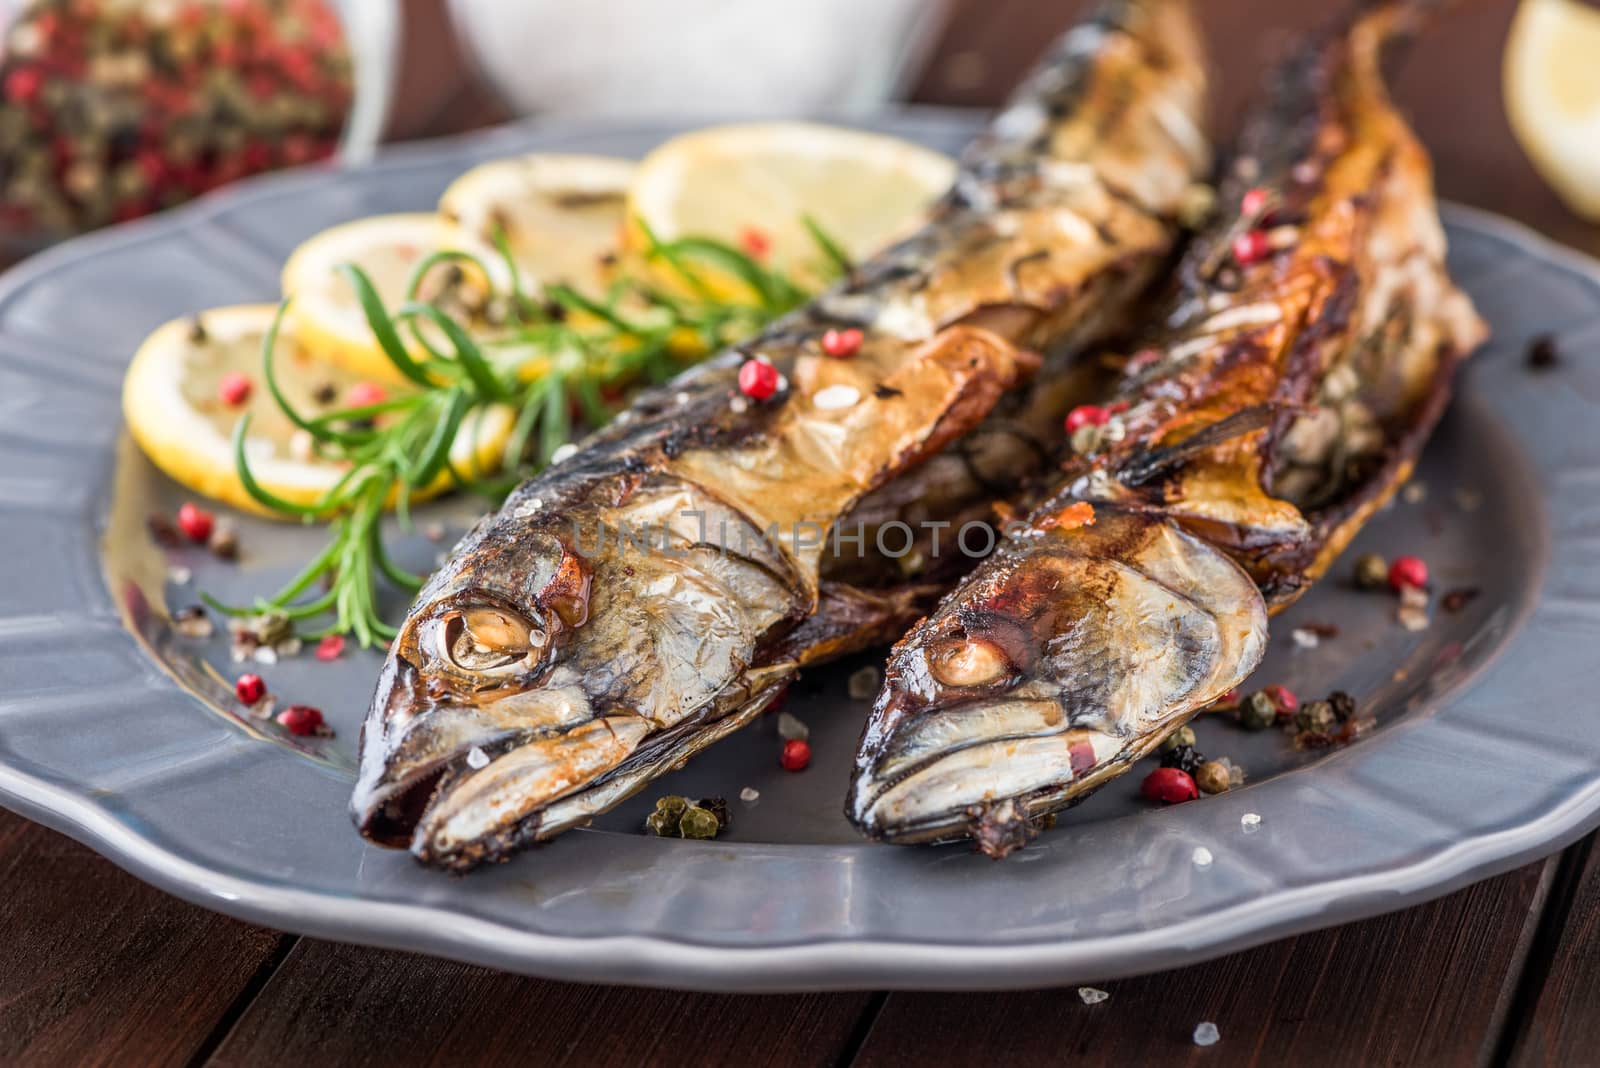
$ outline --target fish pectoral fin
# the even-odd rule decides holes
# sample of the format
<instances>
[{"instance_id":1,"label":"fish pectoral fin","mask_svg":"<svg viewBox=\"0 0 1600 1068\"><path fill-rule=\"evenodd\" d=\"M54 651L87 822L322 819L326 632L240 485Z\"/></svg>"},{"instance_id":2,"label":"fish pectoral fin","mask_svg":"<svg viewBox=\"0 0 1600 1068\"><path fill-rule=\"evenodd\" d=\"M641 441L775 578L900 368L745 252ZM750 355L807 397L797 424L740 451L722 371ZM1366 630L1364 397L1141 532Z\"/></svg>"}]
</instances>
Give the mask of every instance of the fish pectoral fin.
<instances>
[{"instance_id":1,"label":"fish pectoral fin","mask_svg":"<svg viewBox=\"0 0 1600 1068\"><path fill-rule=\"evenodd\" d=\"M895 444L891 460L880 470L860 473L860 481L874 489L892 475L918 464L973 429L989 412L1004 393L1018 385L1039 367L1039 357L983 327L960 324L942 330L928 341L906 365L883 381L869 430L876 436L888 431Z\"/></svg>"},{"instance_id":2,"label":"fish pectoral fin","mask_svg":"<svg viewBox=\"0 0 1600 1068\"><path fill-rule=\"evenodd\" d=\"M1134 456L1118 473L1119 480L1126 485L1139 485L1169 474L1184 464L1222 443L1267 428L1286 405L1262 404L1240 410L1206 427L1174 444L1144 451Z\"/></svg>"}]
</instances>

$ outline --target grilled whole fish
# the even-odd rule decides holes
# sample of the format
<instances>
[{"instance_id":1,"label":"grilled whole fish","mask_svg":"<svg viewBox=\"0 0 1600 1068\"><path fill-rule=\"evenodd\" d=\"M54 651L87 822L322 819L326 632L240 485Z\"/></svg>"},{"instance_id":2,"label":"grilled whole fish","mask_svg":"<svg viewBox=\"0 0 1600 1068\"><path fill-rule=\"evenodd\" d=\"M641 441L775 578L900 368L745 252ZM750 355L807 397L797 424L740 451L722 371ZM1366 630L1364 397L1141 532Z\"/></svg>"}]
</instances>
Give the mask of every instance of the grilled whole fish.
<instances>
[{"instance_id":1,"label":"grilled whole fish","mask_svg":"<svg viewBox=\"0 0 1600 1068\"><path fill-rule=\"evenodd\" d=\"M1030 838L1040 817L1072 804L1146 754L1186 719L1248 676L1265 649L1268 613L1299 596L1404 479L1445 404L1453 369L1485 336L1468 299L1448 281L1427 156L1387 100L1378 64L1385 45L1409 29L1415 8L1394 3L1373 9L1304 48L1281 69L1261 112L1248 123L1218 197L1225 213L1185 253L1165 323L1125 368L1105 427L1078 440L1057 489L1001 547L896 646L860 747L845 811L871 838L915 842L971 835L991 855L1003 855Z\"/></svg>"},{"instance_id":2,"label":"grilled whole fish","mask_svg":"<svg viewBox=\"0 0 1600 1068\"><path fill-rule=\"evenodd\" d=\"M921 231L861 266L847 281L759 336L644 397L567 461L518 488L500 511L468 535L424 588L391 648L365 726L353 815L363 835L440 866L463 870L583 823L760 713L808 657L831 654L895 608L893 594L859 595L821 580L824 532L871 493L969 431L1038 364L1032 351L1050 340L1083 346L1117 322L1169 253L1184 192L1209 163L1198 119L1205 85L1197 32L1183 0L1119 0L1064 39L965 158L957 184ZM767 357L785 378L768 402L746 401L735 384L742 361ZM866 340L853 360L822 356L821 333L839 325L861 327ZM809 628L819 606L834 614Z\"/></svg>"}]
</instances>

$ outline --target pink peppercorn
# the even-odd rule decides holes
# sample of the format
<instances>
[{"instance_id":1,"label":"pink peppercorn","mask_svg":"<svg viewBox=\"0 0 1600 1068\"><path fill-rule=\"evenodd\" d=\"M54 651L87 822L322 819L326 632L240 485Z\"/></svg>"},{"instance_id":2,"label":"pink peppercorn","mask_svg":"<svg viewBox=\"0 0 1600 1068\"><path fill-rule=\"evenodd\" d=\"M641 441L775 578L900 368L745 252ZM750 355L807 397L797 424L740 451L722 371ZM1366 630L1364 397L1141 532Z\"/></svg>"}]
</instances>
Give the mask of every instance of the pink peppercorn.
<instances>
[{"instance_id":1,"label":"pink peppercorn","mask_svg":"<svg viewBox=\"0 0 1600 1068\"><path fill-rule=\"evenodd\" d=\"M323 729L324 721L322 713L314 707L303 705L291 705L278 714L277 722L290 733L297 736L310 736L318 733Z\"/></svg>"},{"instance_id":2,"label":"pink peppercorn","mask_svg":"<svg viewBox=\"0 0 1600 1068\"><path fill-rule=\"evenodd\" d=\"M1141 791L1145 797L1168 804L1180 803L1195 799L1198 795L1198 789L1191 775L1179 768L1173 767L1156 768L1143 781Z\"/></svg>"},{"instance_id":3,"label":"pink peppercorn","mask_svg":"<svg viewBox=\"0 0 1600 1068\"><path fill-rule=\"evenodd\" d=\"M780 377L779 373L773 365L765 361L750 358L741 367L738 374L738 385L741 392L746 396L758 401L767 400L776 393Z\"/></svg>"}]
</instances>

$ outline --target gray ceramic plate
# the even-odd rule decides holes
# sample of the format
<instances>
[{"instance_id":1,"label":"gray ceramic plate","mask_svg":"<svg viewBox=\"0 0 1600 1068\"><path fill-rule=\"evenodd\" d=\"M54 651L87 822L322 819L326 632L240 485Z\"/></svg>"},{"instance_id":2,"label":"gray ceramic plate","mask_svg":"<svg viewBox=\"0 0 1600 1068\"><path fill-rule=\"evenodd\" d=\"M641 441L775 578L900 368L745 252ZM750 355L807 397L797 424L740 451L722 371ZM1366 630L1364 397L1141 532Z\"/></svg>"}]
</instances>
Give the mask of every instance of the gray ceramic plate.
<instances>
[{"instance_id":1,"label":"gray ceramic plate","mask_svg":"<svg viewBox=\"0 0 1600 1068\"><path fill-rule=\"evenodd\" d=\"M1340 752L1297 755L1278 732L1249 736L1223 723L1201 723L1201 747L1250 768L1248 786L1198 803L1156 810L1137 801L1137 773L1107 789L1018 856L993 864L962 847L888 848L854 840L839 812L845 769L865 706L846 697L847 666L806 679L789 706L811 724L817 759L803 775L777 769L775 726L761 722L660 785L662 791L734 797L747 785L761 791L754 807L736 802L732 836L713 843L657 840L635 832L648 797L507 865L458 880L360 843L345 816L358 723L378 658L358 653L330 666L303 656L268 670L275 691L325 708L339 736L301 749L230 711L222 643L185 643L166 634L165 609L193 602L195 586L235 599L274 585L317 543L315 530L246 522L244 562L230 568L179 551L166 560L143 534L143 516L182 497L125 443L116 400L122 369L145 332L163 320L217 304L275 298L277 268L292 245L321 227L369 213L427 208L450 178L477 160L533 148L637 154L671 132L663 128L524 128L393 155L365 170L308 172L252 184L162 219L80 241L32 260L0 281L0 800L89 844L146 879L194 902L257 922L321 936L402 947L560 978L751 990L870 986L978 988L1102 979L1181 964L1261 941L1414 903L1560 847L1600 817L1600 746L1592 677L1600 616L1600 269L1515 227L1462 209L1448 212L1453 268L1493 326L1496 339L1473 360L1417 478L1425 490L1370 523L1355 549L1421 553L1442 590L1475 586L1478 597L1415 635L1394 623L1392 600L1327 581L1274 625L1273 649L1259 677L1317 695L1336 687L1358 694L1381 727ZM881 125L949 150L973 129L966 118L919 113ZM1553 332L1567 361L1556 371L1530 372L1521 357L1530 334ZM1289 632L1305 622L1336 623L1341 632L1315 649L1296 649ZM409 561L424 568L440 547L411 538ZM471 502L435 512L459 529ZM171 583L172 564L194 568L189 585Z\"/></svg>"}]
</instances>

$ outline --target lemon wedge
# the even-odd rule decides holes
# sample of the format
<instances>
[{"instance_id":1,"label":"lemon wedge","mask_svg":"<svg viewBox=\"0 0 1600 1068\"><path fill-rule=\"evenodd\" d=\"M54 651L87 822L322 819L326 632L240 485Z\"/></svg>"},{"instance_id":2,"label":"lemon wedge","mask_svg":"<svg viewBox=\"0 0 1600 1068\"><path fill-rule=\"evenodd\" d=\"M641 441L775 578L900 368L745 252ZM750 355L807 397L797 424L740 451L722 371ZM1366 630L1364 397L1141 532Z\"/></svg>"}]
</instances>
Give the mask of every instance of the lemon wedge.
<instances>
[{"instance_id":1,"label":"lemon wedge","mask_svg":"<svg viewBox=\"0 0 1600 1068\"><path fill-rule=\"evenodd\" d=\"M563 283L597 299L614 276L628 188L636 167L632 161L600 156L549 154L533 154L490 162L473 168L451 184L440 199L439 212L448 243L494 245L497 233L503 234L525 291L547 283Z\"/></svg>"},{"instance_id":2,"label":"lemon wedge","mask_svg":"<svg viewBox=\"0 0 1600 1068\"><path fill-rule=\"evenodd\" d=\"M269 515L246 491L235 469L232 438L237 421L247 413L252 417L245 447L252 475L269 491L295 504L313 504L340 479L346 468L311 456L309 436L295 427L278 407L261 378L261 350L277 309L272 304L223 307L162 325L149 336L135 355L123 383L123 410L131 435L154 464L187 489L242 509ZM352 386L371 392L370 380L316 359L287 324L278 333L274 367L277 382L295 410L309 417L352 402ZM470 412L452 446L451 457L459 470L484 472L497 467L514 422L514 412L502 404ZM413 499L435 495L450 486L448 473Z\"/></svg>"},{"instance_id":3,"label":"lemon wedge","mask_svg":"<svg viewBox=\"0 0 1600 1068\"><path fill-rule=\"evenodd\" d=\"M430 254L446 246L474 254L489 272L488 279L472 267L453 271L451 265L438 264L424 281L420 296L434 300L482 335L485 324L474 321L474 314L485 306L490 292L509 292L511 273L493 246L443 227L440 218L431 212L371 216L324 230L300 245L287 260L281 276L282 293L291 300L288 316L298 338L321 357L360 376L379 381L399 383L405 380L381 351L351 285L339 269L346 262L360 267L370 278L385 307L392 312L405 301L412 271ZM442 346L442 340L430 330L429 339ZM401 330L402 337L411 343L410 330Z\"/></svg>"},{"instance_id":4,"label":"lemon wedge","mask_svg":"<svg viewBox=\"0 0 1600 1068\"><path fill-rule=\"evenodd\" d=\"M1511 125L1536 168L1576 213L1600 220L1600 11L1574 0L1524 0L1515 16L1508 40L1503 73L1503 91Z\"/></svg>"},{"instance_id":5,"label":"lemon wedge","mask_svg":"<svg viewBox=\"0 0 1600 1068\"><path fill-rule=\"evenodd\" d=\"M821 280L825 259L803 221L809 216L854 260L861 260L910 230L954 180L957 167L949 157L900 139L855 130L800 122L774 122L717 126L679 136L658 147L640 163L627 197L629 218L641 221L663 241L688 235L713 237L741 247L764 263L812 286ZM629 245L641 243L644 235L629 227Z\"/></svg>"}]
</instances>

